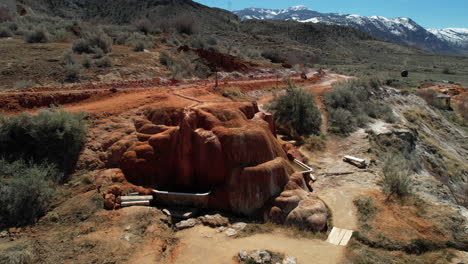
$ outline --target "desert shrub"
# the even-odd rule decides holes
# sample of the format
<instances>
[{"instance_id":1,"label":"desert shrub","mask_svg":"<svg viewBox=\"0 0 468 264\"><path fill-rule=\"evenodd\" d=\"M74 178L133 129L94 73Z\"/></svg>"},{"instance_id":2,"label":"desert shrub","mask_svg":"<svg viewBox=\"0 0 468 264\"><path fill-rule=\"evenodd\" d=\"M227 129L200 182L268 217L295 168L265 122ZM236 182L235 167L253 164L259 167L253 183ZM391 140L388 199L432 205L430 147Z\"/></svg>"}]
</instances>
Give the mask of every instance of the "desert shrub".
<instances>
[{"instance_id":1,"label":"desert shrub","mask_svg":"<svg viewBox=\"0 0 468 264\"><path fill-rule=\"evenodd\" d=\"M383 179L384 190L389 196L394 195L401 197L407 196L412 194L412 182L410 177L412 169L411 170L411 165L402 155L398 154L391 154L385 158L383 169L384 178Z\"/></svg>"},{"instance_id":2,"label":"desert shrub","mask_svg":"<svg viewBox=\"0 0 468 264\"><path fill-rule=\"evenodd\" d=\"M64 64L73 64L75 63L75 59L73 57L73 53L70 51L68 51L64 53L62 57L62 60Z\"/></svg>"},{"instance_id":3,"label":"desert shrub","mask_svg":"<svg viewBox=\"0 0 468 264\"><path fill-rule=\"evenodd\" d=\"M6 116L0 115L0 155L9 160L16 160L22 158L26 160L31 160L37 163L48 162L56 165L58 169L66 173L72 170L85 141L86 125L84 113L71 113L61 109L55 109L51 110L39 110L35 116L28 113L24 113L12 116Z\"/></svg>"},{"instance_id":4,"label":"desert shrub","mask_svg":"<svg viewBox=\"0 0 468 264\"><path fill-rule=\"evenodd\" d=\"M436 91L429 89L426 90L418 91L416 94L420 97L424 99L427 103L429 105L436 108L441 109L446 109L446 105L438 98L437 99L438 94Z\"/></svg>"},{"instance_id":5,"label":"desert shrub","mask_svg":"<svg viewBox=\"0 0 468 264\"><path fill-rule=\"evenodd\" d=\"M285 95L275 98L268 107L269 110L275 113L275 118L277 122L288 129L293 134L303 135L316 134L320 133L321 116L319 110L315 104L313 95L303 89L297 88L290 82Z\"/></svg>"},{"instance_id":6,"label":"desert shrub","mask_svg":"<svg viewBox=\"0 0 468 264\"><path fill-rule=\"evenodd\" d=\"M9 9L5 7L0 7L0 22L4 22L7 21L12 20L13 17L12 16Z\"/></svg>"},{"instance_id":7,"label":"desert shrub","mask_svg":"<svg viewBox=\"0 0 468 264\"><path fill-rule=\"evenodd\" d=\"M82 66L86 68L90 68L92 65L92 61L90 57L89 56L85 56L83 59L82 64Z\"/></svg>"},{"instance_id":8,"label":"desert shrub","mask_svg":"<svg viewBox=\"0 0 468 264\"><path fill-rule=\"evenodd\" d=\"M22 80L15 83L15 88L18 89L24 89L33 87L37 84L33 82L28 80Z\"/></svg>"},{"instance_id":9,"label":"desert shrub","mask_svg":"<svg viewBox=\"0 0 468 264\"><path fill-rule=\"evenodd\" d=\"M190 77L195 71L195 67L191 60L193 54L189 52L183 52L178 56L165 52L160 53L160 63L165 66L170 70L172 79L176 79L186 77Z\"/></svg>"},{"instance_id":10,"label":"desert shrub","mask_svg":"<svg viewBox=\"0 0 468 264\"><path fill-rule=\"evenodd\" d=\"M45 43L49 42L49 33L43 28L37 28L25 34L25 41L28 43Z\"/></svg>"},{"instance_id":11,"label":"desert shrub","mask_svg":"<svg viewBox=\"0 0 468 264\"><path fill-rule=\"evenodd\" d=\"M16 245L8 248L2 249L0 249L0 263L5 264L30 264L34 263L34 252L31 248L24 246L20 244L21 245Z\"/></svg>"},{"instance_id":12,"label":"desert shrub","mask_svg":"<svg viewBox=\"0 0 468 264\"><path fill-rule=\"evenodd\" d=\"M0 30L0 38L4 38L13 36L12 32L10 31L11 30L5 27L1 27Z\"/></svg>"},{"instance_id":13,"label":"desert shrub","mask_svg":"<svg viewBox=\"0 0 468 264\"><path fill-rule=\"evenodd\" d=\"M112 65L112 61L110 57L109 56L105 56L101 58L100 58L95 61L96 66L102 68L111 67Z\"/></svg>"},{"instance_id":14,"label":"desert shrub","mask_svg":"<svg viewBox=\"0 0 468 264\"><path fill-rule=\"evenodd\" d=\"M145 19L141 19L134 22L135 27L140 31L146 35L148 35L151 31L153 27L153 26L150 20L146 18Z\"/></svg>"},{"instance_id":15,"label":"desert shrub","mask_svg":"<svg viewBox=\"0 0 468 264\"><path fill-rule=\"evenodd\" d=\"M65 74L65 81L70 82L75 82L79 81L80 77L81 67L78 63L68 63L64 66Z\"/></svg>"},{"instance_id":16,"label":"desert shrub","mask_svg":"<svg viewBox=\"0 0 468 264\"><path fill-rule=\"evenodd\" d=\"M95 53L100 50L106 54L112 52L112 45L113 41L108 35L101 30L94 30L83 33L82 37L74 41L72 46L72 50L76 53L80 54L85 53Z\"/></svg>"},{"instance_id":17,"label":"desert shrub","mask_svg":"<svg viewBox=\"0 0 468 264\"><path fill-rule=\"evenodd\" d=\"M53 34L52 38L54 42L66 42L72 38L72 34L69 32L63 29L57 31Z\"/></svg>"},{"instance_id":18,"label":"desert shrub","mask_svg":"<svg viewBox=\"0 0 468 264\"><path fill-rule=\"evenodd\" d=\"M199 29L199 25L198 24L193 17L187 16L180 16L175 18L174 18L172 22L174 27L176 31L177 32L181 34L194 35L192 34L198 33Z\"/></svg>"},{"instance_id":19,"label":"desert shrub","mask_svg":"<svg viewBox=\"0 0 468 264\"><path fill-rule=\"evenodd\" d=\"M359 221L364 225L370 220L374 219L379 209L375 206L374 201L371 197L360 197L356 199L353 202L357 209Z\"/></svg>"},{"instance_id":20,"label":"desert shrub","mask_svg":"<svg viewBox=\"0 0 468 264\"><path fill-rule=\"evenodd\" d=\"M261 54L262 57L269 60L273 63L281 63L285 61L285 59L283 55L277 50L270 49L270 50L263 51Z\"/></svg>"},{"instance_id":21,"label":"desert shrub","mask_svg":"<svg viewBox=\"0 0 468 264\"><path fill-rule=\"evenodd\" d=\"M314 135L311 136L305 139L303 147L304 146L307 150L312 151L321 151L325 149L326 147L326 143L325 136L323 135L318 136Z\"/></svg>"},{"instance_id":22,"label":"desert shrub","mask_svg":"<svg viewBox=\"0 0 468 264\"><path fill-rule=\"evenodd\" d=\"M444 68L442 71L443 74L451 75L452 74L456 74L453 72L448 68Z\"/></svg>"},{"instance_id":23,"label":"desert shrub","mask_svg":"<svg viewBox=\"0 0 468 264\"><path fill-rule=\"evenodd\" d=\"M356 127L356 122L351 112L345 109L341 108L336 108L338 109L330 109L329 112L330 119L331 123L330 128L329 127L330 132L337 134L343 134L343 135L351 133Z\"/></svg>"},{"instance_id":24,"label":"desert shrub","mask_svg":"<svg viewBox=\"0 0 468 264\"><path fill-rule=\"evenodd\" d=\"M346 135L352 132L358 127L364 127L367 123L371 121L371 118L380 119L393 123L396 119L391 108L380 100L379 96L380 82L378 79L354 79L346 82L336 84L333 89L325 94L324 99L325 104L330 115L331 125L329 130L333 133Z\"/></svg>"},{"instance_id":25,"label":"desert shrub","mask_svg":"<svg viewBox=\"0 0 468 264\"><path fill-rule=\"evenodd\" d=\"M29 164L21 160L10 163L2 159L0 162L0 222L1 226L20 226L32 223L45 214L52 196L53 192L50 181L60 179L61 173L56 170L53 166L47 165L37 165Z\"/></svg>"},{"instance_id":26,"label":"desert shrub","mask_svg":"<svg viewBox=\"0 0 468 264\"><path fill-rule=\"evenodd\" d=\"M132 49L133 51L138 52L143 52L145 48L145 44L143 42L139 41L140 42L135 43Z\"/></svg>"}]
</instances>

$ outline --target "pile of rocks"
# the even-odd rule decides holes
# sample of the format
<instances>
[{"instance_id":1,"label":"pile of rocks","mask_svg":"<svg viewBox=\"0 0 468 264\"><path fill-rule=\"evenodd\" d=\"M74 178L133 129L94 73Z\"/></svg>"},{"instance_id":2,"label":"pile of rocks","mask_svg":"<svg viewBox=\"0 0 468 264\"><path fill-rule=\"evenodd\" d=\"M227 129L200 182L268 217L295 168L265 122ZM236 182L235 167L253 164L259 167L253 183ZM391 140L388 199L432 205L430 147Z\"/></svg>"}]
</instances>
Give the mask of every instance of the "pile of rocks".
<instances>
[{"instance_id":1,"label":"pile of rocks","mask_svg":"<svg viewBox=\"0 0 468 264\"><path fill-rule=\"evenodd\" d=\"M229 237L235 236L240 231L244 229L247 225L246 223L240 222L235 223L231 224L229 223L229 219L219 214L215 214L213 215L207 215L201 216L197 218L192 218L185 220L179 222L175 225L176 229L180 230L190 228L200 224L207 226L214 227L219 227L217 232L224 233Z\"/></svg>"},{"instance_id":2,"label":"pile of rocks","mask_svg":"<svg viewBox=\"0 0 468 264\"><path fill-rule=\"evenodd\" d=\"M297 264L297 261L295 257L291 256L287 256L283 258L281 255L272 253L268 251L264 250L255 250L251 251L241 250L238 254L238 258L240 263L256 263L261 264L265 263L286 264Z\"/></svg>"}]
</instances>

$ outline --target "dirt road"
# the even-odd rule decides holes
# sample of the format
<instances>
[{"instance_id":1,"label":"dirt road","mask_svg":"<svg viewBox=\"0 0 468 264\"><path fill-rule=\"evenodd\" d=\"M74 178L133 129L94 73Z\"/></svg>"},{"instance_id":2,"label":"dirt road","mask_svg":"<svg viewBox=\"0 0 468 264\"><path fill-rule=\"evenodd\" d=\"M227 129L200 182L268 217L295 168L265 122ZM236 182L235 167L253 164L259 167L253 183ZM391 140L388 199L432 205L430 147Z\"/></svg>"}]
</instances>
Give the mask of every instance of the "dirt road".
<instances>
[{"instance_id":1,"label":"dirt road","mask_svg":"<svg viewBox=\"0 0 468 264\"><path fill-rule=\"evenodd\" d=\"M223 233L219 233L213 228L202 226L196 226L196 227L178 232L177 235L181 242L177 251L173 264L201 263L212 264L228 264L237 263L232 259L237 255L240 250L264 249L289 255L296 257L299 263L312 263L323 264L338 263L345 253L345 247L333 245L317 239L303 239L290 237L279 231L267 234L258 234L247 237L239 238L229 238Z\"/></svg>"}]
</instances>

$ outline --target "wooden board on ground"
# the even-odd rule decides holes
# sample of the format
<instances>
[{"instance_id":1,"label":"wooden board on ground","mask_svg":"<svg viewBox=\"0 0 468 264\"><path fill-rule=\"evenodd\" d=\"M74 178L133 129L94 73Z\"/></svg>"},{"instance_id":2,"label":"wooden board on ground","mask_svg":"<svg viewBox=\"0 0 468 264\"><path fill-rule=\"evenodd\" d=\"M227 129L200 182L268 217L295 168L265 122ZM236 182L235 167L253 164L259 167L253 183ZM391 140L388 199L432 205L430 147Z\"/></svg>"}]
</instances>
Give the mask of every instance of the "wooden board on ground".
<instances>
[{"instance_id":1,"label":"wooden board on ground","mask_svg":"<svg viewBox=\"0 0 468 264\"><path fill-rule=\"evenodd\" d=\"M343 157L343 161L351 163L356 166L360 168L366 167L367 164L366 163L364 159L357 158L352 156L347 155Z\"/></svg>"},{"instance_id":2,"label":"wooden board on ground","mask_svg":"<svg viewBox=\"0 0 468 264\"><path fill-rule=\"evenodd\" d=\"M353 233L353 231L351 230L343 229L335 227L334 226L328 237L327 242L335 245L346 246L351 238Z\"/></svg>"}]
</instances>

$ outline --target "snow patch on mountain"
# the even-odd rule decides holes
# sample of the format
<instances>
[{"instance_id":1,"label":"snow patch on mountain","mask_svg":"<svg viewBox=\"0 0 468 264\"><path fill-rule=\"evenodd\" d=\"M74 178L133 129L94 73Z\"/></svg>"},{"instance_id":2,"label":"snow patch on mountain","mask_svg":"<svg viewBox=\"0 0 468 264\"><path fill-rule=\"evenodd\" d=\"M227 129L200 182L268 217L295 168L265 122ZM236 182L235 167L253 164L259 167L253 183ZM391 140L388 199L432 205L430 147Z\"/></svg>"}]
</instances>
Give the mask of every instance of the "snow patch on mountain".
<instances>
[{"instance_id":1,"label":"snow patch on mountain","mask_svg":"<svg viewBox=\"0 0 468 264\"><path fill-rule=\"evenodd\" d=\"M445 29L426 29L430 32L439 38L449 42L457 44L467 46L468 48L468 28L447 28Z\"/></svg>"}]
</instances>

